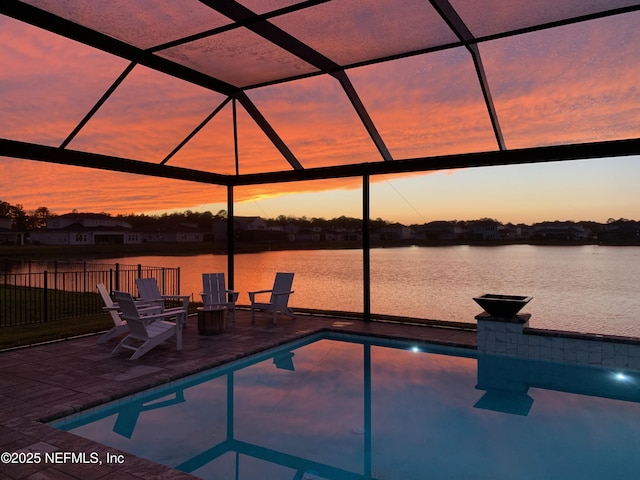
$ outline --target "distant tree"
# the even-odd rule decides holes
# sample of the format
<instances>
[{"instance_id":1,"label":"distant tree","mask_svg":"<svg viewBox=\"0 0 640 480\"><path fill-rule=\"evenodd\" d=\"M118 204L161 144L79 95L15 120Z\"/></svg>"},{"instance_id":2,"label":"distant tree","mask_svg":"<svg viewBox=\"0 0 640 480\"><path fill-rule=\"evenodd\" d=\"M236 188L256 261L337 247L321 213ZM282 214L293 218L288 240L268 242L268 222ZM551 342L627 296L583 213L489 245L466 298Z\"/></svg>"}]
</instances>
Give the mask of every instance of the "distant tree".
<instances>
[{"instance_id":1,"label":"distant tree","mask_svg":"<svg viewBox=\"0 0 640 480\"><path fill-rule=\"evenodd\" d=\"M5 216L10 218L12 221L12 227L19 231L27 231L28 227L28 216L24 209L22 205L19 204L15 205L9 205L6 212L5 211Z\"/></svg>"},{"instance_id":2,"label":"distant tree","mask_svg":"<svg viewBox=\"0 0 640 480\"><path fill-rule=\"evenodd\" d=\"M35 230L45 228L48 220L55 215L46 207L40 207L31 214L29 221L29 230Z\"/></svg>"},{"instance_id":3,"label":"distant tree","mask_svg":"<svg viewBox=\"0 0 640 480\"><path fill-rule=\"evenodd\" d=\"M369 225L370 223L370 228L375 229L373 230L378 230L389 225L389 222L382 219L382 218L379 217L374 220L370 220Z\"/></svg>"},{"instance_id":4,"label":"distant tree","mask_svg":"<svg viewBox=\"0 0 640 480\"><path fill-rule=\"evenodd\" d=\"M9 217L9 213L11 205L7 202L3 201L0 201L0 217Z\"/></svg>"},{"instance_id":5,"label":"distant tree","mask_svg":"<svg viewBox=\"0 0 640 480\"><path fill-rule=\"evenodd\" d=\"M327 228L330 222L326 219L321 217L313 217L310 222L314 227Z\"/></svg>"}]
</instances>

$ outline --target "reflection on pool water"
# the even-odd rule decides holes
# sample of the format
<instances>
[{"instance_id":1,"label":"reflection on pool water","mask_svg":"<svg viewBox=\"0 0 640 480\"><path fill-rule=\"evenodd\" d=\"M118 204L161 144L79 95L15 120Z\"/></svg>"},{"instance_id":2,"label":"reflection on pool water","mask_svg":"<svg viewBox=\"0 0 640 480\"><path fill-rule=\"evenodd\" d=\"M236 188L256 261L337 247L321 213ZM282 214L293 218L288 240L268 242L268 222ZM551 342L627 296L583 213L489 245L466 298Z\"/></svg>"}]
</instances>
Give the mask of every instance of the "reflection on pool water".
<instances>
[{"instance_id":1,"label":"reflection on pool water","mask_svg":"<svg viewBox=\"0 0 640 480\"><path fill-rule=\"evenodd\" d=\"M285 479L539 479L543 478L618 479L637 478L640 473L640 374L612 370L477 355L473 351L341 335L316 337L106 405L53 423L55 427L208 479Z\"/></svg>"}]
</instances>

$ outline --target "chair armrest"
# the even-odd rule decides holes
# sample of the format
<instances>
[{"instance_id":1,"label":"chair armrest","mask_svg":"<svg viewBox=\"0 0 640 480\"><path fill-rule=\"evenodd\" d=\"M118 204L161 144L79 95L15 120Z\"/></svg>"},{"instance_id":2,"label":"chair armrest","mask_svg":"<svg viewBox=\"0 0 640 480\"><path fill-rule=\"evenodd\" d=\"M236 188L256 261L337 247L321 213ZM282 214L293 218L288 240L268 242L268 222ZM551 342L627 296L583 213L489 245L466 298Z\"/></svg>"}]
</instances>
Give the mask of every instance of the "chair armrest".
<instances>
[{"instance_id":1,"label":"chair armrest","mask_svg":"<svg viewBox=\"0 0 640 480\"><path fill-rule=\"evenodd\" d=\"M162 307L157 305L153 306L149 305L151 306L141 307L143 308L138 308L138 312L140 315L145 317L162 312Z\"/></svg>"},{"instance_id":2,"label":"chair armrest","mask_svg":"<svg viewBox=\"0 0 640 480\"><path fill-rule=\"evenodd\" d=\"M285 295L289 295L294 293L294 291L287 291L283 292L272 292L272 295L278 296Z\"/></svg>"},{"instance_id":3,"label":"chair armrest","mask_svg":"<svg viewBox=\"0 0 640 480\"><path fill-rule=\"evenodd\" d=\"M165 299L174 299L189 300L191 296L187 295L162 295L162 298Z\"/></svg>"},{"instance_id":4,"label":"chair armrest","mask_svg":"<svg viewBox=\"0 0 640 480\"><path fill-rule=\"evenodd\" d=\"M187 309L183 307L173 307L175 308L163 309L162 313L167 315L168 316L180 315L188 313Z\"/></svg>"},{"instance_id":5,"label":"chair armrest","mask_svg":"<svg viewBox=\"0 0 640 480\"><path fill-rule=\"evenodd\" d=\"M165 300L182 300L183 303L183 307L186 309L188 306L190 300L190 296L188 295L162 295L162 299Z\"/></svg>"},{"instance_id":6,"label":"chair armrest","mask_svg":"<svg viewBox=\"0 0 640 480\"><path fill-rule=\"evenodd\" d=\"M255 303L255 296L258 294L272 293L272 290L259 290L257 291L252 291L248 292L249 297L252 304Z\"/></svg>"},{"instance_id":7,"label":"chair armrest","mask_svg":"<svg viewBox=\"0 0 640 480\"><path fill-rule=\"evenodd\" d=\"M163 320L169 318L175 317L182 314L186 313L186 309L180 308L175 308L173 309L169 309L159 312L146 315L140 317L140 320L147 324L157 320Z\"/></svg>"}]
</instances>

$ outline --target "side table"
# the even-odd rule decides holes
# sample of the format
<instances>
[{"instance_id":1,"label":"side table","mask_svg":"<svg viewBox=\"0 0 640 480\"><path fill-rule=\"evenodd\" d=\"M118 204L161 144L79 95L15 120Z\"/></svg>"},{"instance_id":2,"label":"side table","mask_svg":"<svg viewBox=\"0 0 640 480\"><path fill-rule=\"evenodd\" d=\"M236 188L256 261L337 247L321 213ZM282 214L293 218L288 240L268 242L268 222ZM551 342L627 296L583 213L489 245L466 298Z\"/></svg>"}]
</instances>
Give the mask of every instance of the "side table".
<instances>
[{"instance_id":1,"label":"side table","mask_svg":"<svg viewBox=\"0 0 640 480\"><path fill-rule=\"evenodd\" d=\"M212 307L197 307L198 331L200 335L214 335L222 333L225 329L226 325L227 308L223 306L216 306Z\"/></svg>"}]
</instances>

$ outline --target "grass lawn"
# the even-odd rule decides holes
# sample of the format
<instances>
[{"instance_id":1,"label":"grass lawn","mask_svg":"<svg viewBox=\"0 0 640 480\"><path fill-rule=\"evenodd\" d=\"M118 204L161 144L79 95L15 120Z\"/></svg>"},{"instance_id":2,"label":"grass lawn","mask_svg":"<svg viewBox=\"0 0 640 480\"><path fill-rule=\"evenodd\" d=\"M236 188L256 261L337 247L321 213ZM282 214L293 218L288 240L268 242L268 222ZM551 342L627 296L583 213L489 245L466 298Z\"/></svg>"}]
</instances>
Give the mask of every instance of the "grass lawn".
<instances>
[{"instance_id":1,"label":"grass lawn","mask_svg":"<svg viewBox=\"0 0 640 480\"><path fill-rule=\"evenodd\" d=\"M108 315L96 315L85 317L68 318L49 322L39 323L25 325L2 327L0 329L0 350L15 347L33 345L38 343L61 339L108 330L113 324L112 318Z\"/></svg>"},{"instance_id":2,"label":"grass lawn","mask_svg":"<svg viewBox=\"0 0 640 480\"><path fill-rule=\"evenodd\" d=\"M0 326L0 350L10 348L33 345L44 342L69 338L77 336L96 333L110 329L113 325L113 321L109 314L79 316L23 325ZM189 313L194 313L201 303L195 303L189 305Z\"/></svg>"}]
</instances>

